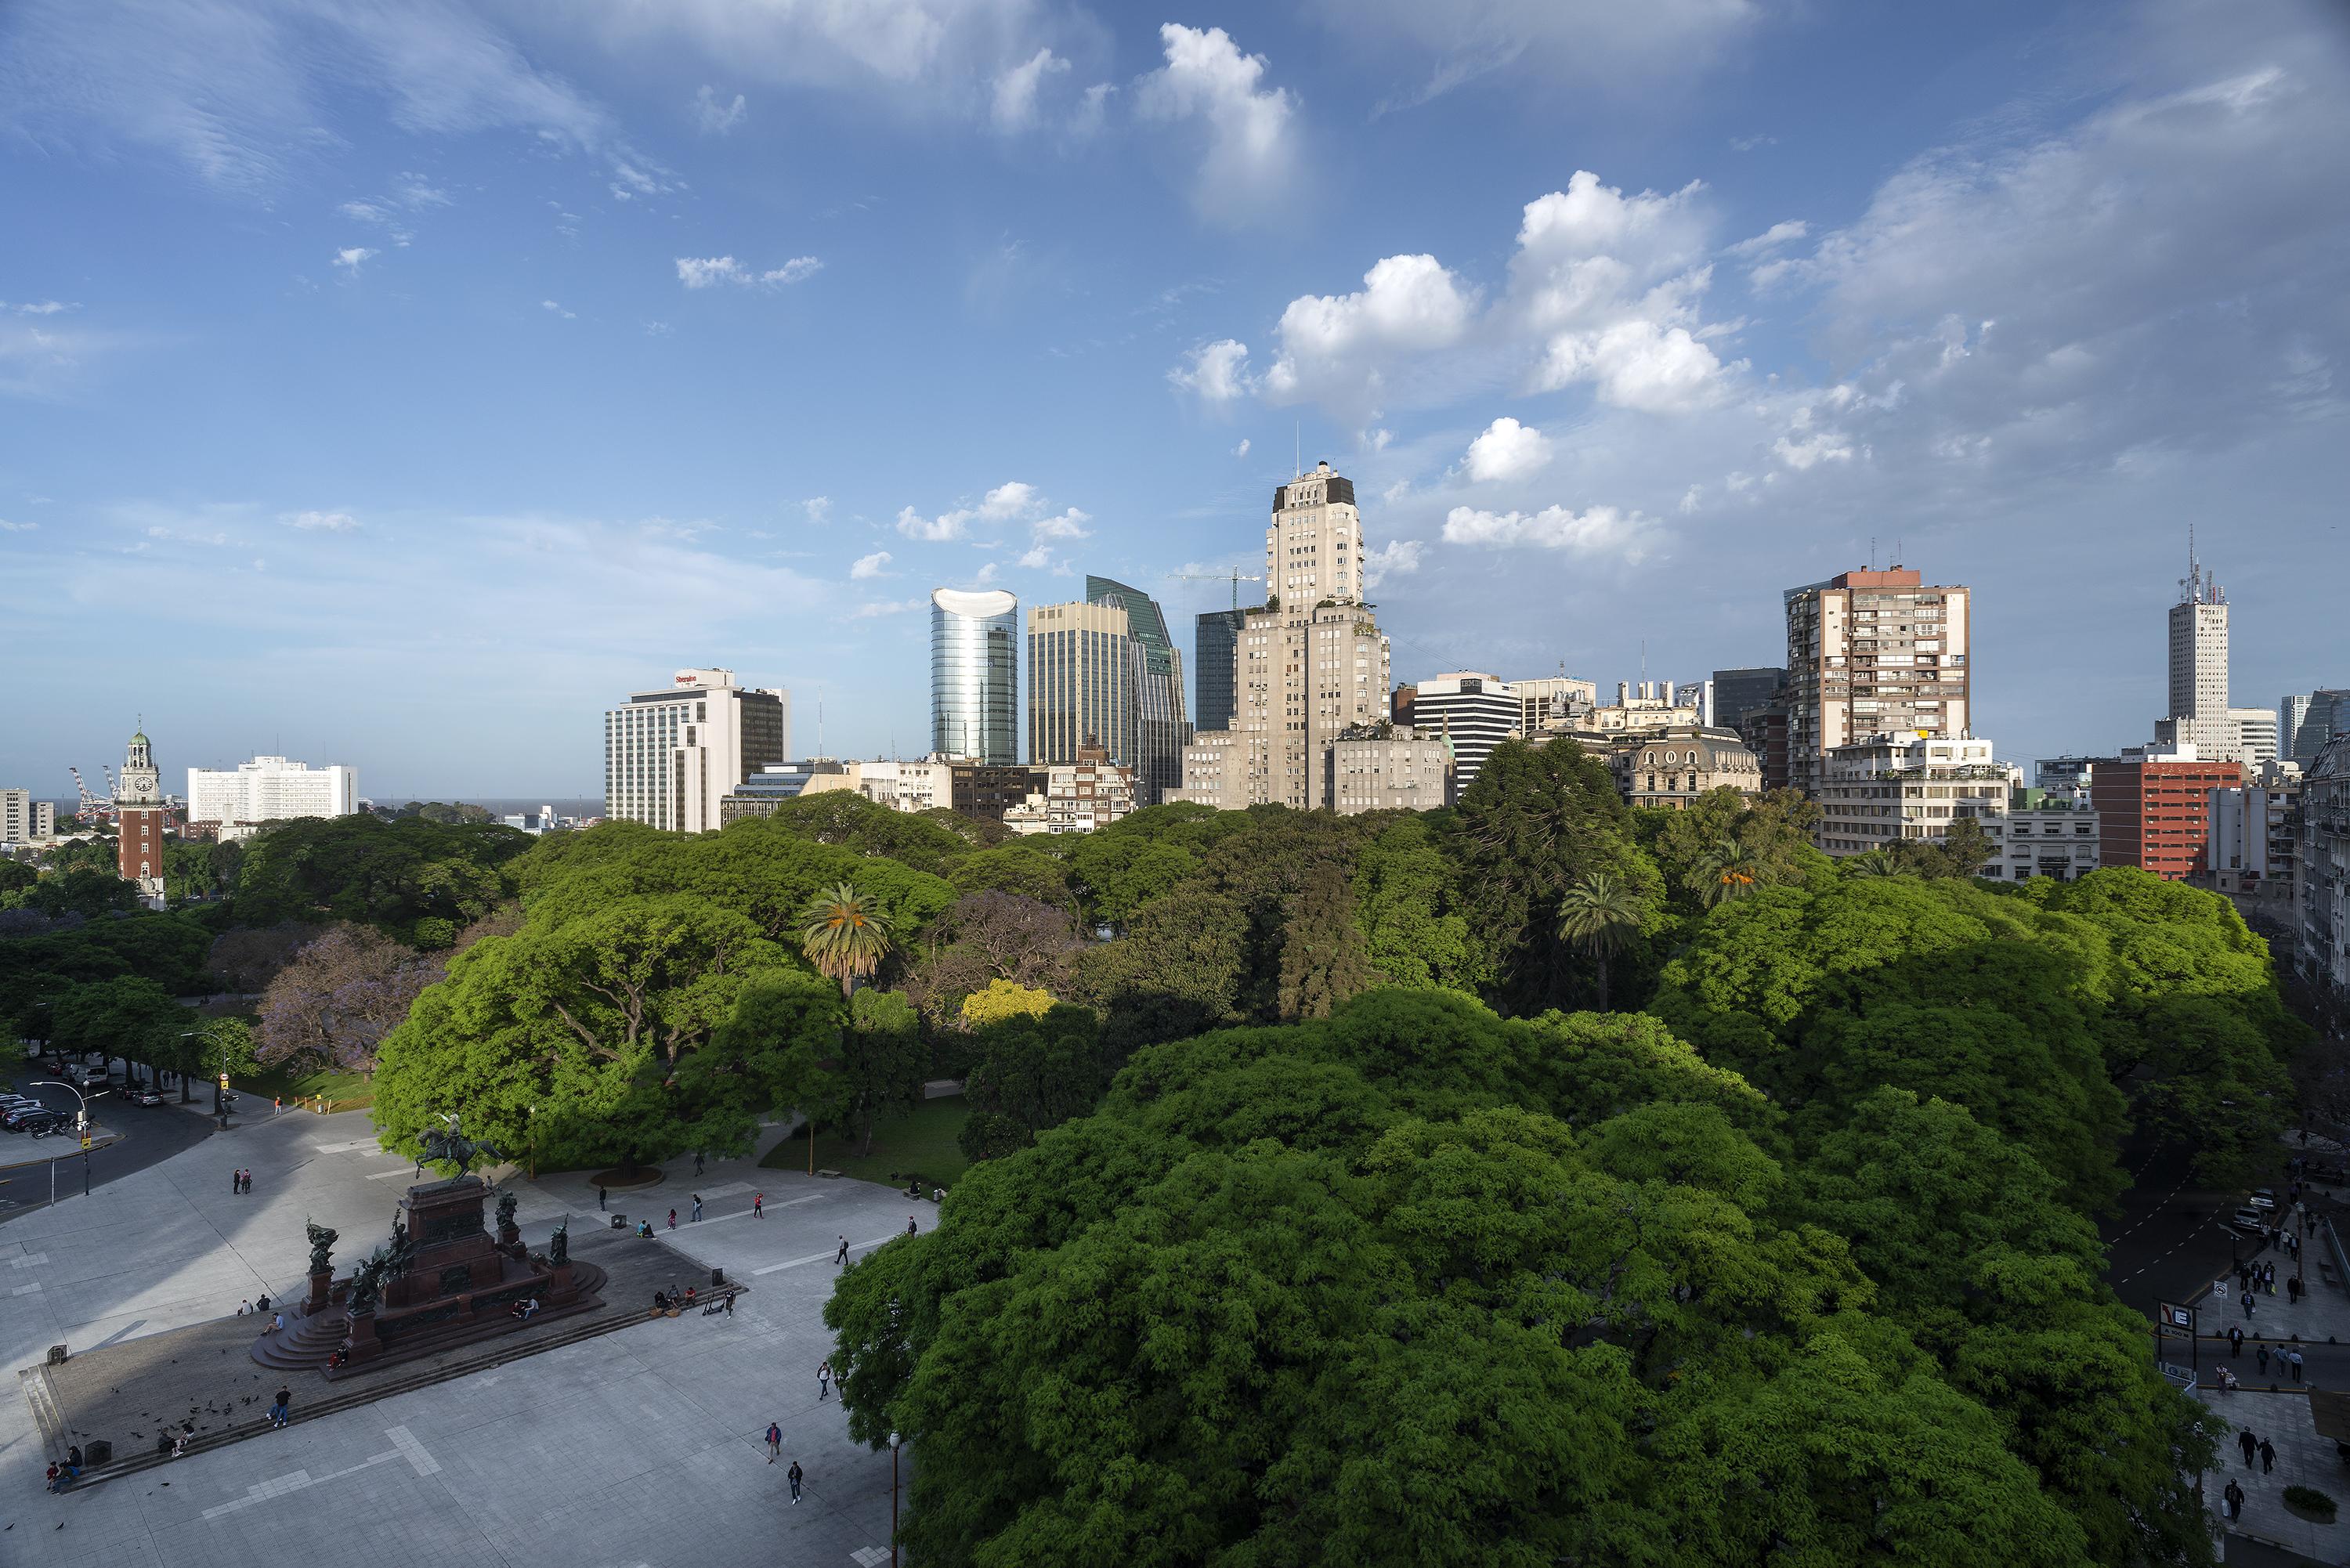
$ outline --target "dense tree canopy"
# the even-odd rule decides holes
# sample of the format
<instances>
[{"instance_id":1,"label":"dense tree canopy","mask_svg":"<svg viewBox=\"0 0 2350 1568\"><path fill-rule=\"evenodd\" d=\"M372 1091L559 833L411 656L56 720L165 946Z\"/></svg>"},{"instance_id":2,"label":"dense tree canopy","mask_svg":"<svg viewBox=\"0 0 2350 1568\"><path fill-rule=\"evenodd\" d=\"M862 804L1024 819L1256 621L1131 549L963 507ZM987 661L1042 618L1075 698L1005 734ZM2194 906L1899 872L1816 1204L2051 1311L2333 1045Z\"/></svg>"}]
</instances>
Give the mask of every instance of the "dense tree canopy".
<instances>
[{"instance_id":1,"label":"dense tree canopy","mask_svg":"<svg viewBox=\"0 0 2350 1568\"><path fill-rule=\"evenodd\" d=\"M421 815L392 819L365 814L334 818L304 818L276 825L248 841L237 876L234 913L241 924L265 925L285 921L342 921L371 926L396 940L422 949L447 948L463 928L486 916L516 891L512 863L534 844L530 835L496 824L437 822Z\"/></svg>"}]
</instances>

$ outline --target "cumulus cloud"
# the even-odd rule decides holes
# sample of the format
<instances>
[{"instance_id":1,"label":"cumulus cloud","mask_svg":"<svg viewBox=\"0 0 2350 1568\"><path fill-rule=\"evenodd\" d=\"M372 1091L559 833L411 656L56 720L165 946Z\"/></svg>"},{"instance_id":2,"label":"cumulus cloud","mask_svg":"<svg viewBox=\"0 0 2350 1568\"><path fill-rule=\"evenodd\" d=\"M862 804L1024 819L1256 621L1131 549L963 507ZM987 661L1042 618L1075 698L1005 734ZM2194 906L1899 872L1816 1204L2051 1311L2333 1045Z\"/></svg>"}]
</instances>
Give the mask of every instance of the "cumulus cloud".
<instances>
[{"instance_id":1,"label":"cumulus cloud","mask_svg":"<svg viewBox=\"0 0 2350 1568\"><path fill-rule=\"evenodd\" d=\"M1376 587L1389 576L1416 573L1420 566L1423 548L1421 541L1398 539L1367 552L1363 558L1366 587Z\"/></svg>"},{"instance_id":2,"label":"cumulus cloud","mask_svg":"<svg viewBox=\"0 0 2350 1568\"><path fill-rule=\"evenodd\" d=\"M1249 366L1249 350L1245 344L1228 337L1199 346L1189 352L1183 362L1167 372L1170 384L1192 393L1210 405L1226 405L1255 391L1258 383Z\"/></svg>"},{"instance_id":3,"label":"cumulus cloud","mask_svg":"<svg viewBox=\"0 0 2350 1568\"><path fill-rule=\"evenodd\" d=\"M1679 412L1706 406L1721 397L1721 361L1711 349L1681 326L1663 327L1654 320L1635 318L1586 333L1563 333L1555 338L1534 380L1539 389L1554 389L1582 381L1592 382L1600 400L1622 408L1656 412Z\"/></svg>"},{"instance_id":4,"label":"cumulus cloud","mask_svg":"<svg viewBox=\"0 0 2350 1568\"><path fill-rule=\"evenodd\" d=\"M679 279L687 289L702 289L723 285L782 286L800 281L822 269L823 262L815 256L795 256L778 267L761 271L744 265L730 254L706 258L677 257L674 262Z\"/></svg>"},{"instance_id":5,"label":"cumulus cloud","mask_svg":"<svg viewBox=\"0 0 2350 1568\"><path fill-rule=\"evenodd\" d=\"M1233 456L1238 457L1245 457L1251 450L1251 441L1247 438L1243 438L1233 450Z\"/></svg>"},{"instance_id":6,"label":"cumulus cloud","mask_svg":"<svg viewBox=\"0 0 2350 1568\"><path fill-rule=\"evenodd\" d=\"M1140 78L1136 87L1136 111L1143 119L1198 126L1205 138L1194 199L1204 215L1229 215L1251 207L1276 192L1290 173L1295 159L1293 124L1297 104L1286 88L1262 87L1269 66L1263 57L1245 54L1222 28L1198 29L1170 22L1159 28L1166 66Z\"/></svg>"},{"instance_id":7,"label":"cumulus cloud","mask_svg":"<svg viewBox=\"0 0 2350 1568\"><path fill-rule=\"evenodd\" d=\"M850 570L851 580L869 579L884 576L893 558L889 551L882 550L862 556L854 562Z\"/></svg>"},{"instance_id":8,"label":"cumulus cloud","mask_svg":"<svg viewBox=\"0 0 2350 1568\"><path fill-rule=\"evenodd\" d=\"M1315 400L1343 415L1366 416L1377 411L1391 373L1407 361L1459 345L1470 327L1478 293L1430 254L1383 257L1364 275L1364 288L1343 296L1308 296L1291 301L1276 327L1282 350L1262 383L1268 400L1278 403Z\"/></svg>"},{"instance_id":9,"label":"cumulus cloud","mask_svg":"<svg viewBox=\"0 0 2350 1568\"><path fill-rule=\"evenodd\" d=\"M1040 47L1031 57L1001 72L993 80L992 119L997 130L1010 133L1026 130L1037 123L1039 85L1045 77L1066 74L1071 67L1070 61L1055 54L1050 47Z\"/></svg>"},{"instance_id":10,"label":"cumulus cloud","mask_svg":"<svg viewBox=\"0 0 2350 1568\"><path fill-rule=\"evenodd\" d=\"M346 512L308 510L293 514L283 519L288 526L306 531L343 533L357 530L360 525L357 518Z\"/></svg>"},{"instance_id":11,"label":"cumulus cloud","mask_svg":"<svg viewBox=\"0 0 2350 1568\"><path fill-rule=\"evenodd\" d=\"M1552 442L1537 429L1521 424L1515 418L1498 417L1467 449L1461 467L1471 483L1509 482L1527 477L1548 464L1553 457Z\"/></svg>"},{"instance_id":12,"label":"cumulus cloud","mask_svg":"<svg viewBox=\"0 0 2350 1568\"><path fill-rule=\"evenodd\" d=\"M1038 488L1025 482L1011 481L990 489L976 505L967 505L929 516L910 506L901 509L895 523L899 532L909 537L935 543L966 538L973 523L1028 524L1033 546L1044 546L1054 541L1080 539L1089 536L1091 515L1073 506L1056 514L1046 513L1046 502Z\"/></svg>"},{"instance_id":13,"label":"cumulus cloud","mask_svg":"<svg viewBox=\"0 0 2350 1568\"><path fill-rule=\"evenodd\" d=\"M701 134L723 136L743 123L747 114L746 100L743 94L736 93L730 102L723 100L714 88L706 84L699 87L693 104L695 121Z\"/></svg>"},{"instance_id":14,"label":"cumulus cloud","mask_svg":"<svg viewBox=\"0 0 2350 1568\"><path fill-rule=\"evenodd\" d=\"M1503 514L1457 505L1447 514L1441 535L1447 543L1502 548L1526 546L1562 551L1579 556L1613 557L1636 565L1652 551L1657 528L1652 520L1637 511L1627 514L1609 506L1594 506L1579 514L1555 504L1532 514L1515 509Z\"/></svg>"}]
</instances>

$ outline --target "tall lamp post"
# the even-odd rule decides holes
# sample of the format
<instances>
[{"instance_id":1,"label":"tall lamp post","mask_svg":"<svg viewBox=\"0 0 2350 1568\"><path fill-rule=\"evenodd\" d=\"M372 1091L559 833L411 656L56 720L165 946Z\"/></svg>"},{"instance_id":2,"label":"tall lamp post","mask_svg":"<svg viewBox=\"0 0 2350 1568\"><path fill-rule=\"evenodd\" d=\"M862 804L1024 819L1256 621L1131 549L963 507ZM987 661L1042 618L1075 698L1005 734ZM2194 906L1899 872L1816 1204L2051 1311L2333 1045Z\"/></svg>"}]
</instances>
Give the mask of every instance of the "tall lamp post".
<instances>
[{"instance_id":1,"label":"tall lamp post","mask_svg":"<svg viewBox=\"0 0 2350 1568\"><path fill-rule=\"evenodd\" d=\"M88 1099L78 1085L56 1081L34 1081L32 1086L63 1086L74 1093L79 1105L77 1121L77 1132L81 1143L81 1151L85 1166L85 1196L90 1196L91 1183L89 1158L89 1124L87 1108ZM54 1203L54 1160L52 1160L52 1199Z\"/></svg>"},{"instance_id":2,"label":"tall lamp post","mask_svg":"<svg viewBox=\"0 0 2350 1568\"><path fill-rule=\"evenodd\" d=\"M899 1453L902 1440L899 1434L894 1431L889 1434L889 1444L892 1454L892 1518L890 1540L890 1557L892 1568L897 1568L899 1557L898 1531L899 1505Z\"/></svg>"}]
</instances>

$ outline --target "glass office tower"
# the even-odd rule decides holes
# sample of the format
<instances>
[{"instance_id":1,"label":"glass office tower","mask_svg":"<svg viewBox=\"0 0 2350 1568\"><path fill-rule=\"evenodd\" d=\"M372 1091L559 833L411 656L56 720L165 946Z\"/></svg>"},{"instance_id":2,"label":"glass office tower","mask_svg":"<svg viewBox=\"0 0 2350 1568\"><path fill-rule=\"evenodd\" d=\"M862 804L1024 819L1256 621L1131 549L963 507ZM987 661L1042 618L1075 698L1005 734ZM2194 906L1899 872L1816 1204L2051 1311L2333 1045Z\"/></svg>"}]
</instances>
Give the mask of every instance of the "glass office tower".
<instances>
[{"instance_id":1,"label":"glass office tower","mask_svg":"<svg viewBox=\"0 0 2350 1568\"><path fill-rule=\"evenodd\" d=\"M1015 597L1006 590L965 591L941 588L931 595L932 752L1004 766L1018 762L1018 717L1017 606Z\"/></svg>"},{"instance_id":2,"label":"glass office tower","mask_svg":"<svg viewBox=\"0 0 2350 1568\"><path fill-rule=\"evenodd\" d=\"M1181 653L1172 644L1160 607L1142 591L1114 580L1088 575L1086 583L1087 603L1124 609L1128 618L1135 663L1131 754L1127 760L1136 770L1138 804L1157 805L1181 784L1181 749L1191 741L1192 728L1187 717Z\"/></svg>"},{"instance_id":3,"label":"glass office tower","mask_svg":"<svg viewBox=\"0 0 2350 1568\"><path fill-rule=\"evenodd\" d=\"M1236 711L1235 659L1238 639L1247 612L1237 608L1202 613L1197 616L1195 638L1197 700L1192 719L1200 732L1232 729Z\"/></svg>"}]
</instances>

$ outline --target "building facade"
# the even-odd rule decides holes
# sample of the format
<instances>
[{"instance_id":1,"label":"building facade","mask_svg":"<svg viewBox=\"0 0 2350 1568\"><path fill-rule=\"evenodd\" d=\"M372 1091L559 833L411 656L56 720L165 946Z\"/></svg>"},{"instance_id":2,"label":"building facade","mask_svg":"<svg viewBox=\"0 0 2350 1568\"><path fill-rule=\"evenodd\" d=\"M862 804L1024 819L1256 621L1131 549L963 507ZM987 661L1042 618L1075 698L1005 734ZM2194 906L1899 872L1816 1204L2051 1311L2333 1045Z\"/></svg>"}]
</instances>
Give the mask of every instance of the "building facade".
<instances>
[{"instance_id":1,"label":"building facade","mask_svg":"<svg viewBox=\"0 0 2350 1568\"><path fill-rule=\"evenodd\" d=\"M1087 602L1125 609L1135 649L1134 716L1129 765L1134 771L1138 801L1146 805L1159 804L1180 785L1181 751L1192 733L1184 691L1182 655L1171 641L1161 607L1140 590L1111 579L1090 575L1086 579Z\"/></svg>"},{"instance_id":2,"label":"building facade","mask_svg":"<svg viewBox=\"0 0 2350 1568\"><path fill-rule=\"evenodd\" d=\"M2182 597L2168 612L2167 717L2156 729L2158 741L2194 747L2199 758L2214 761L2239 758L2241 743L2229 709L2229 612L2224 592L2195 556L2190 531L2189 576L2181 581Z\"/></svg>"},{"instance_id":3,"label":"building facade","mask_svg":"<svg viewBox=\"0 0 2350 1568\"><path fill-rule=\"evenodd\" d=\"M1766 793L1792 787L1788 736L1788 706L1783 690L1778 698L1760 708L1750 710L1734 725L1742 740L1756 756L1762 788Z\"/></svg>"},{"instance_id":4,"label":"building facade","mask_svg":"<svg viewBox=\"0 0 2350 1568\"><path fill-rule=\"evenodd\" d=\"M2280 758L2277 713L2266 708L2231 708L2227 711L2230 735L2236 741L2236 756L2250 769L2258 769Z\"/></svg>"},{"instance_id":5,"label":"building facade","mask_svg":"<svg viewBox=\"0 0 2350 1568\"><path fill-rule=\"evenodd\" d=\"M1020 760L1017 600L1006 590L963 591L941 588L931 595L931 753L997 765L1014 765Z\"/></svg>"},{"instance_id":6,"label":"building facade","mask_svg":"<svg viewBox=\"0 0 2350 1568\"><path fill-rule=\"evenodd\" d=\"M1342 732L1331 740L1332 808L1341 816L1388 809L1428 810L1452 804L1457 796L1453 742L1444 735L1387 723L1371 723Z\"/></svg>"},{"instance_id":7,"label":"building facade","mask_svg":"<svg viewBox=\"0 0 2350 1568\"><path fill-rule=\"evenodd\" d=\"M1941 841L1957 820L1973 817L1989 832L2007 810L2017 771L1995 760L1991 741L1969 737L1921 737L1908 733L1882 734L1834 748L1825 760L1826 777L1816 794L1823 815L1815 835L1818 846L1830 857L1844 857L1887 848L1899 840Z\"/></svg>"},{"instance_id":8,"label":"building facade","mask_svg":"<svg viewBox=\"0 0 2350 1568\"><path fill-rule=\"evenodd\" d=\"M2350 733L2350 689L2319 689L2297 700L2302 706L2290 753L2285 754L2303 764L2305 773L2313 768L2320 752L2331 738Z\"/></svg>"},{"instance_id":9,"label":"building facade","mask_svg":"<svg viewBox=\"0 0 2350 1568\"><path fill-rule=\"evenodd\" d=\"M1732 730L1684 722L1607 740L1586 739L1587 749L1603 753L1621 794L1630 805L1684 809L1706 794L1724 786L1752 798L1762 789L1761 764L1752 752Z\"/></svg>"},{"instance_id":10,"label":"building facade","mask_svg":"<svg viewBox=\"0 0 2350 1568\"><path fill-rule=\"evenodd\" d=\"M1195 619L1195 703L1191 718L1199 732L1230 729L1236 711L1235 654L1245 613L1237 608L1200 614Z\"/></svg>"},{"instance_id":11,"label":"building facade","mask_svg":"<svg viewBox=\"0 0 2350 1568\"><path fill-rule=\"evenodd\" d=\"M1453 748L1455 791L1466 791L1496 745L1520 732L1523 720L1521 698L1511 684L1485 672L1454 671L1419 680L1413 687L1410 726L1416 734L1448 736Z\"/></svg>"},{"instance_id":12,"label":"building facade","mask_svg":"<svg viewBox=\"0 0 2350 1568\"><path fill-rule=\"evenodd\" d=\"M135 733L128 744L125 763L114 793L118 830L118 869L121 877L137 885L140 898L151 907L161 909L164 898L164 848L166 808L149 739L142 732Z\"/></svg>"},{"instance_id":13,"label":"building facade","mask_svg":"<svg viewBox=\"0 0 2350 1568\"><path fill-rule=\"evenodd\" d=\"M2296 760L2305 763L2311 759L2300 758L2297 748L2299 732L2312 701L2312 693L2286 694L2281 701L2277 711L2278 756L2282 759Z\"/></svg>"},{"instance_id":14,"label":"building facade","mask_svg":"<svg viewBox=\"0 0 2350 1568\"><path fill-rule=\"evenodd\" d=\"M1521 735L1531 738L1547 732L1587 727L1587 716L1597 704L1596 682L1563 675L1511 680L1508 688L1516 694L1519 703L1518 729ZM1399 713L1397 722L1409 722Z\"/></svg>"},{"instance_id":15,"label":"building facade","mask_svg":"<svg viewBox=\"0 0 2350 1568\"><path fill-rule=\"evenodd\" d=\"M1982 825L1997 844L1994 859L1981 870L1986 877L2019 882L2038 877L2073 881L2098 868L2100 853L2098 821L2095 813L2085 805L2051 798L2037 787L2012 789L2005 816L1982 818Z\"/></svg>"},{"instance_id":16,"label":"building facade","mask_svg":"<svg viewBox=\"0 0 2350 1568\"><path fill-rule=\"evenodd\" d=\"M55 836L55 810L53 803L46 800L36 800L28 790L21 789L0 789L0 845L21 844L47 840Z\"/></svg>"},{"instance_id":17,"label":"building facade","mask_svg":"<svg viewBox=\"0 0 2350 1568\"><path fill-rule=\"evenodd\" d=\"M1712 678L1714 715L1711 722L1720 726L1735 729L1748 714L1765 708L1779 696L1786 685L1787 670L1781 667L1754 667L1713 670Z\"/></svg>"},{"instance_id":18,"label":"building facade","mask_svg":"<svg viewBox=\"0 0 2350 1568\"><path fill-rule=\"evenodd\" d=\"M1266 532L1266 583L1269 601L1282 604L1359 603L1362 597L1362 528L1351 480L1335 473L1325 461L1316 470L1276 489L1271 522Z\"/></svg>"},{"instance_id":19,"label":"building facade","mask_svg":"<svg viewBox=\"0 0 2350 1568\"><path fill-rule=\"evenodd\" d=\"M848 765L829 758L761 766L751 773L737 788L721 798L718 819L721 826L746 818L772 816L780 805L802 795L816 777L844 775Z\"/></svg>"},{"instance_id":20,"label":"building facade","mask_svg":"<svg viewBox=\"0 0 2350 1568\"><path fill-rule=\"evenodd\" d=\"M760 770L785 763L789 745L789 702L787 691L739 687L729 669L678 670L667 688L630 694L625 704L607 711L605 816L684 833L710 832L723 825L721 803Z\"/></svg>"},{"instance_id":21,"label":"building facade","mask_svg":"<svg viewBox=\"0 0 2350 1568\"><path fill-rule=\"evenodd\" d=\"M1028 612L1028 758L1036 765L1073 760L1089 751L1099 751L1118 764L1132 766L1137 709L1138 659L1128 612L1120 606L1085 602L1032 607Z\"/></svg>"},{"instance_id":22,"label":"building facade","mask_svg":"<svg viewBox=\"0 0 2350 1568\"><path fill-rule=\"evenodd\" d=\"M2126 756L2117 762L2098 762L2090 776L2090 801L2099 819L2100 861L2102 867L2139 867L2169 880L2182 880L2207 867L2210 792L2241 785L2244 771L2238 762L2206 762L2185 756L2151 760Z\"/></svg>"},{"instance_id":23,"label":"building facade","mask_svg":"<svg viewBox=\"0 0 2350 1568\"><path fill-rule=\"evenodd\" d=\"M224 842L237 839L265 824L307 817L331 817L356 815L359 808L355 768L337 763L319 767L274 755L259 755L234 769L189 769L186 815L191 825L213 825Z\"/></svg>"},{"instance_id":24,"label":"building facade","mask_svg":"<svg viewBox=\"0 0 2350 1568\"><path fill-rule=\"evenodd\" d=\"M1890 733L1951 739L1970 732L1970 593L1965 587L1924 585L1917 570L1898 566L1883 571L1856 571L1784 592L1788 648L1788 741L1790 782L1814 796L1825 782L1829 752L1869 736Z\"/></svg>"},{"instance_id":25,"label":"building facade","mask_svg":"<svg viewBox=\"0 0 2350 1568\"><path fill-rule=\"evenodd\" d=\"M1705 726L1704 707L1687 690L1669 681L1644 681L1636 686L1627 682L1617 682L1616 702L1594 708L1586 717L1582 728L1601 734L1635 733L1671 726Z\"/></svg>"},{"instance_id":26,"label":"building facade","mask_svg":"<svg viewBox=\"0 0 2350 1568\"><path fill-rule=\"evenodd\" d=\"M2207 843L2203 869L2194 880L2232 898L2246 913L2266 912L2290 926L2294 922L2299 797L2303 782L2297 770L2280 771L2272 763L2246 784L2210 790L2207 806Z\"/></svg>"},{"instance_id":27,"label":"building facade","mask_svg":"<svg viewBox=\"0 0 2350 1568\"><path fill-rule=\"evenodd\" d=\"M2303 977L2331 988L2338 1003L2350 1002L2350 732L2332 737L2319 749L2303 773L2296 867L2300 915L2296 962Z\"/></svg>"},{"instance_id":28,"label":"building facade","mask_svg":"<svg viewBox=\"0 0 2350 1568\"><path fill-rule=\"evenodd\" d=\"M1000 819L1012 832L1024 836L1087 833L1107 826L1131 814L1138 806L1136 774L1133 769L1115 763L1097 753L1076 761L1051 764L1039 770L1044 776L1042 788L1028 792L1019 803L1005 807Z\"/></svg>"}]
</instances>

